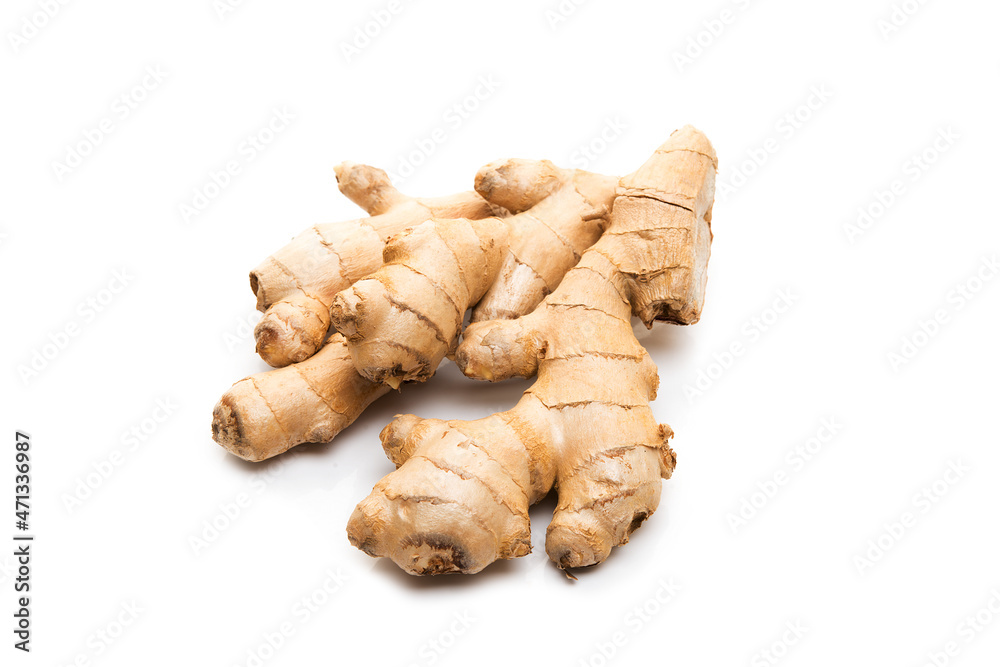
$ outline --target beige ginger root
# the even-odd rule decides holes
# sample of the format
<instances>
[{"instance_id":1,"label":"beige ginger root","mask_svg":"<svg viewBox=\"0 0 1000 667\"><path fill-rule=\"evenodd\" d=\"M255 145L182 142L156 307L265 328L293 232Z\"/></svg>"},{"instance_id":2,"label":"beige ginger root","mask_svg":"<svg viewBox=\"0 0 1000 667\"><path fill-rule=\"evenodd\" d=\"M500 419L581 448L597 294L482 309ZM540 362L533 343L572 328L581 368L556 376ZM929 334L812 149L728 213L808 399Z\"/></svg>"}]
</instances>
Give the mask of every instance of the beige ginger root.
<instances>
[{"instance_id":1,"label":"beige ginger root","mask_svg":"<svg viewBox=\"0 0 1000 667\"><path fill-rule=\"evenodd\" d=\"M584 251L594 244L607 227L618 179L578 170L564 170L547 161L507 160L486 165L476 176L476 191L490 202L517 214L511 222L510 248L499 277L473 311L471 322L500 319L512 319L531 312L544 297L555 289L568 270L578 263Z\"/></svg>"},{"instance_id":2,"label":"beige ginger root","mask_svg":"<svg viewBox=\"0 0 1000 667\"><path fill-rule=\"evenodd\" d=\"M528 507L556 487L559 502L547 531L546 552L562 569L600 563L657 509L663 479L671 475L676 459L667 442L673 431L657 422L649 405L659 384L655 366L632 332L631 315L636 314L649 328L656 319L687 325L698 320L703 302L717 159L704 134L689 126L677 131L639 171L622 179L608 230L533 313L519 319L471 324L455 358L469 377L497 380L537 373L538 379L512 410L475 421L424 420L411 415L397 417L382 433L383 447L398 469L384 478L357 507L348 524L349 541L370 555L388 557L410 574L475 573L497 559L523 556L531 550Z\"/></svg>"},{"instance_id":3,"label":"beige ginger root","mask_svg":"<svg viewBox=\"0 0 1000 667\"><path fill-rule=\"evenodd\" d=\"M615 192L615 179L585 172L560 170L551 163L510 160L485 166L477 176L476 190L490 201L517 211L530 207L505 221L439 221L422 225L386 247L385 264L375 273L337 295L331 307L331 324L346 337L359 373L369 379L398 388L402 382L427 380L457 344L466 310L478 302L472 321L488 313L492 319L516 317L530 312L603 233ZM479 230L491 230L486 244ZM501 267L492 263L497 259L503 261L503 273L497 277ZM505 234L508 227L511 237L509 244Z\"/></svg>"},{"instance_id":4,"label":"beige ginger root","mask_svg":"<svg viewBox=\"0 0 1000 667\"><path fill-rule=\"evenodd\" d=\"M345 299L352 299L352 316L335 317L339 328L357 339L371 327L380 334L361 348L361 356L381 349L393 355L399 349L406 358L435 359L431 373L446 350L454 347L465 312L495 279L507 248L507 225L497 217L480 220L429 220L390 240L384 248L385 263L378 271L335 297L335 312L341 312ZM329 441L351 424L372 401L385 394L393 378L364 376L356 370L358 351L338 332L310 359L243 379L223 395L213 412L213 439L228 450L245 460L258 461L278 455L298 444Z\"/></svg>"},{"instance_id":5,"label":"beige ginger root","mask_svg":"<svg viewBox=\"0 0 1000 667\"><path fill-rule=\"evenodd\" d=\"M374 401L389 391L387 386L370 381L357 374L343 335L335 334L328 339L319 352L302 362L248 377L234 384L223 396L214 408L212 430L215 441L240 458L250 461L262 461L278 455L299 444L328 442L349 425Z\"/></svg>"},{"instance_id":6,"label":"beige ginger root","mask_svg":"<svg viewBox=\"0 0 1000 667\"><path fill-rule=\"evenodd\" d=\"M385 250L385 262L379 270L336 295L330 310L333 326L346 337L357 371L368 380L398 388L403 381L424 381L432 375L443 358L456 347L466 311L480 299L496 278L508 249L508 227L498 217L481 220L431 220L390 241Z\"/></svg>"},{"instance_id":7,"label":"beige ginger root","mask_svg":"<svg viewBox=\"0 0 1000 667\"><path fill-rule=\"evenodd\" d=\"M329 308L335 294L376 270L381 265L384 246L390 237L432 218L460 218L479 219L495 215L500 211L472 191L435 199L417 199L403 195L393 187L384 171L364 165L345 163L335 168L340 190L349 198L369 213L371 217L348 222L315 225L301 233L290 243L265 260L250 274L251 286L257 298L257 308L265 314L255 328L257 352L271 366L280 367L307 359L319 349L327 335L330 323Z\"/></svg>"},{"instance_id":8,"label":"beige ginger root","mask_svg":"<svg viewBox=\"0 0 1000 667\"><path fill-rule=\"evenodd\" d=\"M491 290L498 303L506 303L510 317L529 313L575 262L572 256L595 242L607 224L605 219L614 197L615 180L578 171L559 170L547 162L509 161L484 167L477 177L477 188L496 205L532 209L503 223L493 217L482 220L430 220L388 241L383 251L384 266L332 299L338 328L355 338L350 347L344 336L336 333L317 354L307 360L240 380L221 398L213 413L213 438L240 458L257 461L273 457L299 444L329 441L356 419L370 403L404 380L422 380L432 374L444 355L453 351L465 312L496 279L501 267L525 267L510 275L526 275L527 280L509 280L502 290ZM364 206L365 196L374 201L373 212L386 207L381 201L384 188L356 189L353 198ZM371 178L340 177L342 189L347 183L371 182ZM546 246L555 260L538 254ZM539 283L535 271L545 274L547 282ZM354 368L368 369L366 378ZM508 253L508 226L512 240ZM362 174L378 173L369 167ZM539 170L545 173L545 179L536 177Z\"/></svg>"}]
</instances>

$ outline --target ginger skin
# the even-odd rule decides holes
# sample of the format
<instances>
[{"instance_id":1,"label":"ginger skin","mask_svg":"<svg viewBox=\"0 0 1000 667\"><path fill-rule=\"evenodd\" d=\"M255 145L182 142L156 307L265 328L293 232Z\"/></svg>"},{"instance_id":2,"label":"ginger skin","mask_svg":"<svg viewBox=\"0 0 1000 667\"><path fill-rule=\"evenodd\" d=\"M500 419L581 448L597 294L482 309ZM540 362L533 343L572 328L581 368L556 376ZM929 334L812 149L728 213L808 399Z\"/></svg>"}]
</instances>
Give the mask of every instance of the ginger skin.
<instances>
[{"instance_id":1,"label":"ginger skin","mask_svg":"<svg viewBox=\"0 0 1000 667\"><path fill-rule=\"evenodd\" d=\"M250 274L251 287L257 298L257 309L265 313L255 329L257 351L265 362L278 368L310 358L322 345L330 326L329 311L334 295L378 269L382 262L383 249L389 238L433 218L460 218L479 219L503 213L472 191L435 199L417 199L403 195L393 187L384 171L364 165L345 163L335 168L338 184L343 194L369 213L371 217L349 222L314 225L297 236L293 241L265 260Z\"/></svg>"},{"instance_id":2,"label":"ginger skin","mask_svg":"<svg viewBox=\"0 0 1000 667\"><path fill-rule=\"evenodd\" d=\"M443 358L455 351L466 310L475 304L472 320L514 318L530 312L579 260L581 255L602 235L614 196L616 179L580 171L560 170L550 163L510 160L485 166L477 175L476 188L483 196L524 211L504 220L489 218L478 221L429 221L390 241L385 250L383 267L335 296L329 315L334 328L346 336L358 372L368 379L398 388L403 382L421 382L433 375Z\"/></svg>"},{"instance_id":3,"label":"ginger skin","mask_svg":"<svg viewBox=\"0 0 1000 667\"><path fill-rule=\"evenodd\" d=\"M663 478L670 477L677 459L667 443L673 431L657 422L649 405L659 384L655 366L632 332L631 315L637 315L649 328L657 319L688 325L701 316L711 233L710 225L717 159L705 135L689 126L676 132L641 169L620 181L609 229L534 312L517 320L477 322L468 328L455 360L469 377L492 380L538 375L537 380L512 410L474 421L425 420L411 415L397 417L382 433L383 448L396 466L356 508L347 526L350 542L372 556L388 557L410 574L475 573L499 558L519 557L531 551L528 507L556 487L559 501L547 532L546 552L563 569L600 563L658 508Z\"/></svg>"},{"instance_id":4,"label":"ginger skin","mask_svg":"<svg viewBox=\"0 0 1000 667\"><path fill-rule=\"evenodd\" d=\"M430 220L388 241L384 250L385 263L379 270L334 297L331 316L341 333L333 334L319 352L304 361L246 378L232 386L213 409L213 438L226 449L245 460L259 461L276 456L299 444L330 441L357 418L368 405L404 380L424 380L432 374L447 352L454 350L466 309L480 297L497 276L507 248L507 226L498 217L481 220Z\"/></svg>"},{"instance_id":5,"label":"ginger skin","mask_svg":"<svg viewBox=\"0 0 1000 667\"><path fill-rule=\"evenodd\" d=\"M397 388L405 381L424 381L433 374L442 360L456 347L466 310L480 299L496 278L508 249L508 226L497 217L480 220L430 220L391 240L385 248L383 267L335 296L330 310L332 323L346 338L357 372L371 381Z\"/></svg>"},{"instance_id":6,"label":"ginger skin","mask_svg":"<svg viewBox=\"0 0 1000 667\"><path fill-rule=\"evenodd\" d=\"M483 167L476 179L486 197L528 210L509 219L427 219L387 239L381 251L382 266L330 298L330 312L307 347L301 337L290 336L280 348L307 351L333 321L338 331L318 353L300 362L241 380L226 392L213 411L213 438L240 458L260 462L300 444L330 441L373 401L405 381L423 381L433 374L443 357L454 352L466 310L488 291L510 318L529 313L574 263L578 254L601 236L614 195L615 180L579 171L561 170L546 162L506 161ZM344 239L362 228L371 240L370 224L409 209L379 170L354 165L337 171L342 191L375 215L369 222L345 223ZM273 336L260 329L299 331L270 319L266 327L258 327L258 343ZM274 313L287 312L295 298L288 298ZM509 266L518 268L511 275L500 273ZM318 307L322 300L310 299L310 307ZM303 273L303 267L293 263L288 267ZM332 255L320 247L325 262ZM498 203L483 203L501 211Z\"/></svg>"},{"instance_id":7,"label":"ginger skin","mask_svg":"<svg viewBox=\"0 0 1000 667\"><path fill-rule=\"evenodd\" d=\"M618 179L578 170L564 170L547 161L507 160L488 164L476 176L476 191L487 200L516 214L510 221L511 229L510 249L499 276L473 311L471 322L515 318L528 313L548 294L554 290L567 272L578 263L583 253L596 242L607 227Z\"/></svg>"},{"instance_id":8,"label":"ginger skin","mask_svg":"<svg viewBox=\"0 0 1000 667\"><path fill-rule=\"evenodd\" d=\"M357 374L343 335L333 334L319 352L302 362L248 377L234 384L214 407L212 431L216 442L240 458L255 462L272 458L299 444L328 442L349 425L374 401L389 391L387 386L369 381Z\"/></svg>"}]
</instances>

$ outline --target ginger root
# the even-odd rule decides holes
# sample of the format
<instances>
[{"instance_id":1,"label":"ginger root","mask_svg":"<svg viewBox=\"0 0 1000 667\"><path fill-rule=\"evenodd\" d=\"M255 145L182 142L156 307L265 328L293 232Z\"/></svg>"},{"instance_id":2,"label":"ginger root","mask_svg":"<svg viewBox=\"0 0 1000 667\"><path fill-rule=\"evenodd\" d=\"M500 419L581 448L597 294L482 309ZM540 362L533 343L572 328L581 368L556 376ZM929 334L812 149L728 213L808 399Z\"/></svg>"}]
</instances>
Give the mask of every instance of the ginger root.
<instances>
[{"instance_id":1,"label":"ginger root","mask_svg":"<svg viewBox=\"0 0 1000 667\"><path fill-rule=\"evenodd\" d=\"M456 347L466 311L480 299L496 278L508 249L508 227L497 217L477 221L461 220L431 220L390 241L385 250L383 266L376 272L336 295L330 310L333 326L346 337L357 371L367 379L397 388L403 381L423 381L431 376L445 356Z\"/></svg>"},{"instance_id":2,"label":"ginger root","mask_svg":"<svg viewBox=\"0 0 1000 667\"><path fill-rule=\"evenodd\" d=\"M411 415L397 417L382 433L383 447L398 469L384 478L356 508L347 526L350 542L372 556L388 557L410 574L476 573L497 559L523 556L531 550L528 508L556 487L559 501L547 532L546 551L561 569L602 563L659 505L662 478L670 477L677 459L667 443L673 433L668 426L658 424L649 405L659 384L655 365L633 334L630 316L637 315L649 328L657 319L688 325L700 318L711 237L710 223L718 159L704 134L689 126L677 131L637 172L621 179L608 230L535 311L519 319L477 322L468 328L455 360L469 377L491 380L538 374L537 380L512 410L474 421L424 420Z\"/></svg>"},{"instance_id":3,"label":"ginger root","mask_svg":"<svg viewBox=\"0 0 1000 667\"><path fill-rule=\"evenodd\" d=\"M382 263L383 250L388 239L431 218L460 218L479 219L503 213L473 191L435 199L417 199L403 195L393 187L384 171L364 165L345 163L335 168L340 191L369 213L372 217L349 222L314 225L300 234L290 243L263 261L250 275L251 287L257 298L257 309L265 313L255 328L257 352L270 366L281 367L307 359L320 348L330 328L329 308L335 294L376 270Z\"/></svg>"},{"instance_id":4,"label":"ginger root","mask_svg":"<svg viewBox=\"0 0 1000 667\"><path fill-rule=\"evenodd\" d=\"M501 201L508 210L528 209L503 221L492 217L479 221L429 221L386 245L383 267L337 295L331 307L331 323L346 337L359 373L368 379L398 388L402 382L422 382L431 376L445 356L454 352L467 308L476 304L471 321L517 317L531 311L559 282L603 232L614 196L616 180L586 172L561 170L551 163L512 160L485 166L476 177L476 191L494 203Z\"/></svg>"},{"instance_id":5,"label":"ginger root","mask_svg":"<svg viewBox=\"0 0 1000 667\"><path fill-rule=\"evenodd\" d=\"M510 251L506 258L499 277L473 311L471 322L500 319L512 319L531 312L544 297L556 288L569 269L576 265L585 250L592 246L606 229L618 179L578 170L564 170L547 161L507 160L489 164L477 173L475 185L476 191L490 202L517 214L511 221Z\"/></svg>"},{"instance_id":6,"label":"ginger root","mask_svg":"<svg viewBox=\"0 0 1000 667\"><path fill-rule=\"evenodd\" d=\"M335 333L328 339L319 352L302 362L248 377L234 384L214 407L212 429L214 440L235 455L247 461L261 461L278 455L299 444L328 442L349 425L376 399L387 393L390 387L365 379L357 373L344 337Z\"/></svg>"},{"instance_id":7,"label":"ginger root","mask_svg":"<svg viewBox=\"0 0 1000 667\"><path fill-rule=\"evenodd\" d=\"M213 413L212 435L218 443L241 458L260 462L300 444L330 441L373 401L404 381L422 381L431 376L443 358L454 351L466 311L488 292L507 316L516 317L530 312L603 231L615 191L616 180L579 171L561 170L548 162L508 161L484 167L477 177L477 188L485 197L484 204L500 211L508 206L529 209L504 221L493 216L470 219L420 218L417 224L386 240L381 252L383 265L337 294L315 298L308 299L309 308L317 308L328 298L331 307L324 326L332 322L338 331L314 357L241 380L222 396ZM351 238L360 226L371 241L370 224L387 225L412 207L413 200L402 203L380 170L354 165L337 171L342 191L376 215L371 220L344 224L343 238ZM288 313L295 296L278 304L273 317L285 317L279 326L271 317L257 339L281 341L278 349L304 355L321 336L303 337ZM290 262L287 273L309 273L290 259L293 244L267 261L273 263L279 255ZM331 254L324 248L320 256L328 262ZM502 269L512 269L495 284ZM289 332L284 338L273 331ZM300 262L306 254L293 255Z\"/></svg>"}]
</instances>

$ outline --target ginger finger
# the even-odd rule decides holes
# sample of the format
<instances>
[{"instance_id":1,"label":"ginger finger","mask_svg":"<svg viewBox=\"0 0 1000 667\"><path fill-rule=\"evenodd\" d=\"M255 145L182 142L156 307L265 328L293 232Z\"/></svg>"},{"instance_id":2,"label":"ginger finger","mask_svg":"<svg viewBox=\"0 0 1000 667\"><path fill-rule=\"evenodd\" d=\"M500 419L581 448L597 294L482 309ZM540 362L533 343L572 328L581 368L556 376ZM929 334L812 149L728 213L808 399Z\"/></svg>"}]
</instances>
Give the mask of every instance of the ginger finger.
<instances>
[{"instance_id":1,"label":"ginger finger","mask_svg":"<svg viewBox=\"0 0 1000 667\"><path fill-rule=\"evenodd\" d=\"M486 199L520 214L510 220L512 231L510 249L499 277L473 311L471 322L513 318L531 311L544 297L555 289L568 270L576 265L583 253L598 240L608 225L608 218L616 193L617 179L583 171L558 169L548 161L508 160L486 165L476 176L476 190Z\"/></svg>"},{"instance_id":2,"label":"ginger finger","mask_svg":"<svg viewBox=\"0 0 1000 667\"><path fill-rule=\"evenodd\" d=\"M376 272L336 295L331 306L331 319L335 328L346 336L357 371L368 379L398 388L403 381L423 381L432 375L441 361L456 345L466 310L480 299L496 278L507 249L508 227L498 217L481 220L430 220L391 240L385 248L383 266Z\"/></svg>"},{"instance_id":3,"label":"ginger finger","mask_svg":"<svg viewBox=\"0 0 1000 667\"><path fill-rule=\"evenodd\" d=\"M401 194L393 187L384 171L369 166L345 163L335 169L341 191L353 201L370 213L372 217L349 222L314 225L299 235L289 244L265 260L250 274L251 286L257 298L257 308L265 313L255 329L257 351L270 366L281 367L306 359L318 350L329 330L329 307L335 294L377 269L382 264L382 252L388 238L433 217L478 219L503 213L472 191L436 199L416 199Z\"/></svg>"},{"instance_id":4,"label":"ginger finger","mask_svg":"<svg viewBox=\"0 0 1000 667\"><path fill-rule=\"evenodd\" d=\"M213 410L213 439L233 454L248 461L262 461L282 453L299 444L328 442L355 420L368 405L388 391L388 387L369 381L357 374L343 335L335 334L328 339L320 351L305 361L248 377L236 383L223 396Z\"/></svg>"},{"instance_id":5,"label":"ginger finger","mask_svg":"<svg viewBox=\"0 0 1000 667\"><path fill-rule=\"evenodd\" d=\"M696 322L702 309L711 232L710 223L717 159L705 135L689 126L677 131L638 172L622 179L608 230L533 313L514 321L471 324L455 358L467 375L493 380L537 370L538 379L512 410L472 422L424 420L411 416L399 417L383 431L383 445L398 467L359 504L348 523L349 541L371 555L389 557L410 574L473 573L497 559L516 557L526 552L527 506L557 487L560 499L547 533L546 552L562 569L600 563L658 508L662 479L671 476L677 459L667 443L673 433L668 426L658 424L648 403L655 398L658 381L655 365L635 337L630 323L633 313L649 326L657 319L682 324Z\"/></svg>"},{"instance_id":6,"label":"ginger finger","mask_svg":"<svg viewBox=\"0 0 1000 667\"><path fill-rule=\"evenodd\" d=\"M506 161L480 170L476 185L490 180L489 196L514 206L535 206L504 224L497 220L432 220L392 238L382 250L384 266L339 295L334 321L353 341L347 344L359 369L368 377L362 378L339 351L330 368L309 364L301 374L295 364L239 382L222 398L213 415L213 435L218 442L237 455L256 460L274 456L298 444L329 440L359 415L361 410L385 390L372 394L371 384L387 384L397 389L402 381L427 379L445 356L454 350L465 311L494 283L501 268L510 264L514 251L536 264L548 279L540 285L510 281L490 290L510 317L529 313L577 259L552 230L576 240L573 249L591 244L603 232L609 202L606 177L559 169L549 163ZM258 330L259 341L280 337L280 349L296 353L289 358L308 357L314 340L321 340L331 320L328 315L320 321L315 311L326 300L295 293L268 311L276 316ZM375 214L374 222L407 207L379 170L358 166L340 168L341 191ZM343 421L334 419L316 397L337 386L339 400L346 404ZM532 260L548 247L559 261ZM342 225L338 232L347 240L356 226ZM596 206L580 193L588 192L604 202ZM326 359L334 353L324 347L316 356ZM312 336L297 336L298 331L312 327ZM515 247L508 252L507 238L515 237ZM303 386L294 374L302 375L310 381ZM534 351L525 358L535 365ZM534 366L521 372L533 374Z\"/></svg>"}]
</instances>

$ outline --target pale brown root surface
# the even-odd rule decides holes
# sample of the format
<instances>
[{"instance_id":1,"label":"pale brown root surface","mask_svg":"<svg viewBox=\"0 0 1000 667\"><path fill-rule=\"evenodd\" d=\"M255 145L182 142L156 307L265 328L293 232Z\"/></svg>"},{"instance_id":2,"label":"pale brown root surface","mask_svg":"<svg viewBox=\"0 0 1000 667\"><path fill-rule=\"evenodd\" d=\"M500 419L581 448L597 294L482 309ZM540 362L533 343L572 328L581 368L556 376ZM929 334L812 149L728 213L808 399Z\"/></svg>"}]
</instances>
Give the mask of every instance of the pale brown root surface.
<instances>
[{"instance_id":1,"label":"pale brown root surface","mask_svg":"<svg viewBox=\"0 0 1000 667\"><path fill-rule=\"evenodd\" d=\"M423 381L433 375L441 361L456 348L465 311L480 298L495 280L507 248L508 225L497 217L480 220L430 220L391 240L384 250L384 264L380 269L335 297L330 310L330 318L335 328L346 336L358 373L371 380L397 386L402 382Z\"/></svg>"},{"instance_id":2,"label":"pale brown root surface","mask_svg":"<svg viewBox=\"0 0 1000 667\"><path fill-rule=\"evenodd\" d=\"M354 421L369 404L387 391L386 387L368 381L356 373L343 337L335 334L317 354L303 362L252 376L239 381L225 393L214 409L212 426L213 438L227 450L245 460L260 461L273 457L301 444L328 442Z\"/></svg>"},{"instance_id":3,"label":"pale brown root surface","mask_svg":"<svg viewBox=\"0 0 1000 667\"><path fill-rule=\"evenodd\" d=\"M345 163L335 169L341 191L373 216L350 222L319 224L305 230L284 247L263 261L251 274L251 286L257 298L257 308L265 313L255 332L258 352L269 365L280 367L306 359L317 351L325 339L329 326L329 309L335 295L355 282L377 270L382 263L382 254L388 239L433 217L479 219L503 213L473 191L435 199L417 199L401 194L393 187L384 171L364 165Z\"/></svg>"},{"instance_id":4,"label":"pale brown root surface","mask_svg":"<svg viewBox=\"0 0 1000 667\"><path fill-rule=\"evenodd\" d=\"M546 552L561 569L600 564L658 508L663 478L671 476L677 459L668 442L674 432L656 420L649 405L659 385L655 366L632 332L631 315L636 314L649 326L655 319L689 324L700 315L704 293L716 159L706 137L689 126L675 133L638 172L622 179L608 229L533 313L515 320L479 322L470 326L454 358L467 375L490 381L537 372L537 380L513 410L470 422L446 422L400 416L382 432L383 447L399 468L383 480L357 508L347 528L351 542L372 555L389 557L409 573L477 572L496 559L526 554L527 521L520 523L521 512L555 486L558 490L558 505L547 533ZM500 191L525 166L514 165L485 176L483 190ZM550 188L554 176L536 164L534 177Z\"/></svg>"},{"instance_id":5,"label":"pale brown root surface","mask_svg":"<svg viewBox=\"0 0 1000 667\"><path fill-rule=\"evenodd\" d=\"M507 253L510 224L494 217L508 215L502 207L471 192L437 199L413 199L397 192L383 171L347 162L335 169L342 192L373 216L353 222L312 226L251 273L251 285L265 314L255 330L258 352L269 364L289 372L260 374L235 384L220 401L213 416L213 435L218 442L244 459L262 460L303 442L327 441L353 420L371 400L406 381L427 379L446 355L453 355L465 313L492 285ZM607 188L602 176L560 171L550 164L526 167L553 174L548 185L526 175L495 186L498 199L538 208L551 221L552 229L526 217L518 225L531 223L554 243L562 233L575 240L564 247L563 258L579 253L604 226L605 205L584 200L585 194ZM529 312L540 298L511 287L509 310L512 317ZM317 354L332 324L352 341L349 348L336 336ZM554 285L569 266L546 265L547 285ZM574 237L571 222L579 225L586 237ZM541 207L551 195L559 206ZM558 188L572 181L573 188ZM352 377L349 367L361 372Z\"/></svg>"},{"instance_id":6,"label":"pale brown root surface","mask_svg":"<svg viewBox=\"0 0 1000 667\"><path fill-rule=\"evenodd\" d=\"M557 287L569 269L576 265L585 251L597 241L608 225L608 219L616 193L617 179L581 171L557 169L547 161L508 160L483 169L477 177L476 188L483 197L495 203L502 202L521 213L508 220L512 230L509 249L499 276L473 310L471 322L513 318L530 311ZM516 185L521 198L516 200L510 191ZM535 187L525 185L534 178Z\"/></svg>"}]
</instances>

